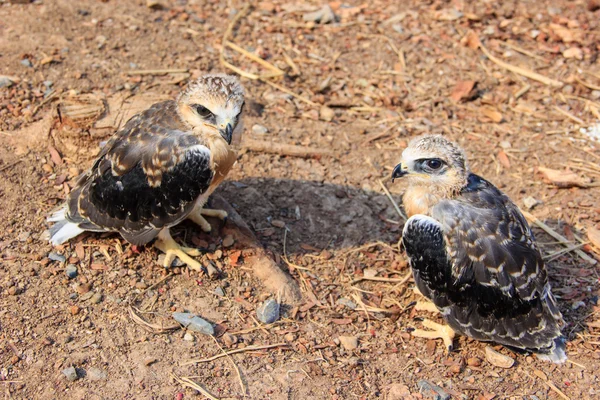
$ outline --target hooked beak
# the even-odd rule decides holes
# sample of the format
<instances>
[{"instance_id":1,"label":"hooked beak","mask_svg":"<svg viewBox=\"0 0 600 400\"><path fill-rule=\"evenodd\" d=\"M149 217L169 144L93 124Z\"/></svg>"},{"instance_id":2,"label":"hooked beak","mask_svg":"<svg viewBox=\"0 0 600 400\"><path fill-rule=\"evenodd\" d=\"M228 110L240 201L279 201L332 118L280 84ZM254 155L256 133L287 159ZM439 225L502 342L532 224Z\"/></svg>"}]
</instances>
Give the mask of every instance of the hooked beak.
<instances>
[{"instance_id":1,"label":"hooked beak","mask_svg":"<svg viewBox=\"0 0 600 400\"><path fill-rule=\"evenodd\" d=\"M403 177L404 176L408 174L408 173L407 169L402 169L402 165L400 162L394 169L392 175L392 182L394 182L394 179Z\"/></svg>"},{"instance_id":2,"label":"hooked beak","mask_svg":"<svg viewBox=\"0 0 600 400\"><path fill-rule=\"evenodd\" d=\"M233 126L229 123L228 123L225 128L220 130L220 133L224 140L229 144L231 144L233 132Z\"/></svg>"}]
</instances>

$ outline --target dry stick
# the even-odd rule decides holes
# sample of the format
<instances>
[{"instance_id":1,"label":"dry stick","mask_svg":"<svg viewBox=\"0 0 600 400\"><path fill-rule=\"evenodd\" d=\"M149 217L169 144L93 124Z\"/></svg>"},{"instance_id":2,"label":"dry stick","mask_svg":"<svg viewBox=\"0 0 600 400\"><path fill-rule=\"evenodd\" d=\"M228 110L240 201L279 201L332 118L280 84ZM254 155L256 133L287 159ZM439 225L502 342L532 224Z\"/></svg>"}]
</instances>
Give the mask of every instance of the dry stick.
<instances>
[{"instance_id":1,"label":"dry stick","mask_svg":"<svg viewBox=\"0 0 600 400\"><path fill-rule=\"evenodd\" d=\"M226 355L230 360L234 367L236 371L238 378L242 391L244 398L247 394L247 390L242 379L240 370L231 355ZM210 336L215 342L223 353L225 353L224 349L222 347L214 336Z\"/></svg>"},{"instance_id":2,"label":"dry stick","mask_svg":"<svg viewBox=\"0 0 600 400\"><path fill-rule=\"evenodd\" d=\"M408 220L406 216L401 210L397 204L392 197L391 194L387 188L384 184L381 179L378 179L379 183L382 188L387 196L394 207L399 216L405 221Z\"/></svg>"},{"instance_id":3,"label":"dry stick","mask_svg":"<svg viewBox=\"0 0 600 400\"><path fill-rule=\"evenodd\" d=\"M242 144L242 147L251 151L271 153L288 156L311 158L323 156L331 156L334 154L330 151L326 150L294 145L282 144L250 139L245 139Z\"/></svg>"},{"instance_id":4,"label":"dry stick","mask_svg":"<svg viewBox=\"0 0 600 400\"><path fill-rule=\"evenodd\" d=\"M171 372L172 377L181 384L196 390L206 397L207 398L211 400L221 400L210 393L210 392L201 386L197 383L185 377L181 377L181 378L172 373Z\"/></svg>"},{"instance_id":5,"label":"dry stick","mask_svg":"<svg viewBox=\"0 0 600 400\"><path fill-rule=\"evenodd\" d=\"M23 161L24 160L20 159L14 162L4 166L1 169L0 167L0 172L2 172L10 168L11 168L16 165Z\"/></svg>"},{"instance_id":6,"label":"dry stick","mask_svg":"<svg viewBox=\"0 0 600 400\"><path fill-rule=\"evenodd\" d=\"M479 46L483 53L493 62L503 68L515 73L551 86L558 87L562 87L564 84L560 81L549 78L530 70L512 65L500 60L494 56L480 43Z\"/></svg>"},{"instance_id":7,"label":"dry stick","mask_svg":"<svg viewBox=\"0 0 600 400\"><path fill-rule=\"evenodd\" d=\"M156 69L154 70L134 70L128 71L125 73L129 76L138 75L164 75L174 73L186 73L190 71L187 69Z\"/></svg>"},{"instance_id":8,"label":"dry stick","mask_svg":"<svg viewBox=\"0 0 600 400\"><path fill-rule=\"evenodd\" d=\"M392 124L391 126L385 129L381 132L379 132L369 136L363 140L362 144L365 145L373 141L377 140L386 136L389 135L390 131L397 127L398 124Z\"/></svg>"},{"instance_id":9,"label":"dry stick","mask_svg":"<svg viewBox=\"0 0 600 400\"><path fill-rule=\"evenodd\" d=\"M566 111L559 107L560 106L555 105L554 108L562 114L575 122L581 125L584 125L585 123L584 121L570 113Z\"/></svg>"},{"instance_id":10,"label":"dry stick","mask_svg":"<svg viewBox=\"0 0 600 400\"><path fill-rule=\"evenodd\" d=\"M245 352L259 350L267 349L285 346L290 346L286 343L277 343L277 344L258 346L248 346L244 348L221 353L205 359L190 360L181 364L183 366L193 364L203 363L213 361L220 358L230 355Z\"/></svg>"},{"instance_id":11,"label":"dry stick","mask_svg":"<svg viewBox=\"0 0 600 400\"><path fill-rule=\"evenodd\" d=\"M555 231L536 217L528 212L521 210L522 214L531 222L543 230L555 239L561 242L565 247L570 247L570 241ZM579 249L572 250L579 256L590 264L595 265L597 261L588 256L586 253Z\"/></svg>"},{"instance_id":12,"label":"dry stick","mask_svg":"<svg viewBox=\"0 0 600 400\"><path fill-rule=\"evenodd\" d=\"M542 57L535 54L527 50L508 42L500 42L504 45L520 53L528 56L533 58L547 63L548 61Z\"/></svg>"},{"instance_id":13,"label":"dry stick","mask_svg":"<svg viewBox=\"0 0 600 400\"><path fill-rule=\"evenodd\" d=\"M356 283L367 280L368 281L388 282L393 283L398 283L399 285L407 282L412 276L412 274L407 274L405 277L401 278L396 278L374 277L362 277L355 279L349 283L351 284L349 285L353 285Z\"/></svg>"},{"instance_id":14,"label":"dry stick","mask_svg":"<svg viewBox=\"0 0 600 400\"><path fill-rule=\"evenodd\" d=\"M273 65L259 57L249 52L237 45L227 40L224 44L232 49L248 58L269 69L273 71L279 76L284 76L285 72Z\"/></svg>"},{"instance_id":15,"label":"dry stick","mask_svg":"<svg viewBox=\"0 0 600 400\"><path fill-rule=\"evenodd\" d=\"M580 78L579 77L575 77L575 79L577 82L591 90L600 90L600 86L595 85L584 81Z\"/></svg>"}]
</instances>

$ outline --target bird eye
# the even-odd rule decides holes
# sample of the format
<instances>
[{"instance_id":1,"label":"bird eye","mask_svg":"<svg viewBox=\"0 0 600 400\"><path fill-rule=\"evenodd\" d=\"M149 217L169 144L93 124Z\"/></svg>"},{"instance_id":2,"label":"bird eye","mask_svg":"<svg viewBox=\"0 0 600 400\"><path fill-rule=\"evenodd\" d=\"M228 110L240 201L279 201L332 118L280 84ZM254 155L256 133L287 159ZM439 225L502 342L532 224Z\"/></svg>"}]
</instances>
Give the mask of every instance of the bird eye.
<instances>
[{"instance_id":1,"label":"bird eye","mask_svg":"<svg viewBox=\"0 0 600 400\"><path fill-rule=\"evenodd\" d=\"M213 115L213 113L207 108L201 105L195 105L196 112L197 112L199 116L205 119L211 118Z\"/></svg>"},{"instance_id":2,"label":"bird eye","mask_svg":"<svg viewBox=\"0 0 600 400\"><path fill-rule=\"evenodd\" d=\"M437 170L441 168L443 164L442 161L441 161L437 159L431 159L426 161L426 165L429 169L433 170Z\"/></svg>"}]
</instances>

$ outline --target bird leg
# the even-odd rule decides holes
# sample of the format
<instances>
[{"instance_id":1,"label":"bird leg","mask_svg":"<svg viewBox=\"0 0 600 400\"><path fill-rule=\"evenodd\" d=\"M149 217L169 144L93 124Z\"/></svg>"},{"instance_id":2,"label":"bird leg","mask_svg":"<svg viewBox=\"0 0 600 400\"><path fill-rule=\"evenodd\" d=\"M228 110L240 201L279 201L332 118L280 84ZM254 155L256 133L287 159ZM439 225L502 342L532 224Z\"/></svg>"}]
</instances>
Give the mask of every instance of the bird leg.
<instances>
[{"instance_id":1,"label":"bird leg","mask_svg":"<svg viewBox=\"0 0 600 400\"><path fill-rule=\"evenodd\" d=\"M440 312L438 308L436 307L434 303L427 299L425 300L419 300L414 307L415 310L420 311L427 311L435 314L439 314ZM413 289L414 293L422 297L424 297L420 290L415 286Z\"/></svg>"},{"instance_id":2,"label":"bird leg","mask_svg":"<svg viewBox=\"0 0 600 400\"><path fill-rule=\"evenodd\" d=\"M202 254L199 249L181 246L175 242L175 241L171 236L168 228L164 228L159 233L157 239L153 245L165 254L165 258L163 264L164 268L168 268L176 257L178 258L190 268L197 271L203 271L203 265L189 256L198 256ZM218 274L218 272L210 263L207 268L208 275L211 276Z\"/></svg>"},{"instance_id":3,"label":"bird leg","mask_svg":"<svg viewBox=\"0 0 600 400\"><path fill-rule=\"evenodd\" d=\"M204 217L204 216L221 218L219 219L224 220L227 218L227 212L222 210L210 209L204 209L198 206L189 214L188 218L198 225L205 232L209 232L213 229L210 224Z\"/></svg>"},{"instance_id":4,"label":"bird leg","mask_svg":"<svg viewBox=\"0 0 600 400\"><path fill-rule=\"evenodd\" d=\"M433 339L442 339L448 351L452 351L453 347L453 340L455 336L455 331L449 326L436 323L430 320L423 320L423 325L430 330L415 329L411 334L416 337L419 337Z\"/></svg>"}]
</instances>

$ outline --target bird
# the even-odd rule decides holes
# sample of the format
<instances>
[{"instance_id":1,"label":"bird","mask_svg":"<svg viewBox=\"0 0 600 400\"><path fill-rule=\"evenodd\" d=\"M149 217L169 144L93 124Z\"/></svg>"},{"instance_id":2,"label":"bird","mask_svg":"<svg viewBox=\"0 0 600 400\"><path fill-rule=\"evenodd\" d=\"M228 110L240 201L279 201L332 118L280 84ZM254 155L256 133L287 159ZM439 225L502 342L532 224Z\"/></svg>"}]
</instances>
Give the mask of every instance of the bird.
<instances>
[{"instance_id":1,"label":"bird","mask_svg":"<svg viewBox=\"0 0 600 400\"><path fill-rule=\"evenodd\" d=\"M128 242L135 245L144 245L155 239L154 246L165 253L164 266L168 267L176 257L192 269L201 271L202 265L192 257L200 255L199 249L179 246L170 235L170 228L187 219L193 220L203 231L210 232L211 226L204 217L209 216L226 219L226 211L203 208L208 198L225 178L237 160L237 154L231 144L233 139L241 136L243 130L242 115L245 102L244 89L237 77L218 73L204 75L188 84L175 99L157 103L130 118L105 144L89 170L80 175L64 204L49 216L48 222L55 223L49 228L50 242L55 246L64 243L85 231L98 232L117 232Z\"/></svg>"},{"instance_id":2,"label":"bird","mask_svg":"<svg viewBox=\"0 0 600 400\"><path fill-rule=\"evenodd\" d=\"M402 241L418 292L432 302L416 304L422 309L439 312L449 326L426 320L422 324L430 330L416 330L411 333L416 337L441 338L450 352L453 348L455 332L480 341L497 343L517 352L534 353L540 359L559 363L566 362L566 339L561 332L564 321L549 283L548 274L533 233L522 213L509 197L485 179L471 172L463 148L441 135L425 135L411 140L392 172L392 181L401 178L408 183L402 202L408 217L402 232Z\"/></svg>"}]
</instances>

